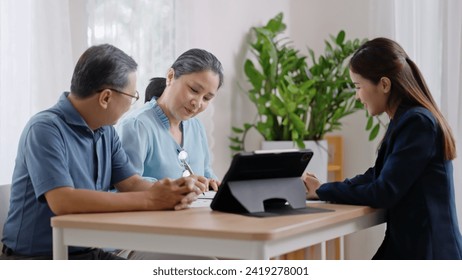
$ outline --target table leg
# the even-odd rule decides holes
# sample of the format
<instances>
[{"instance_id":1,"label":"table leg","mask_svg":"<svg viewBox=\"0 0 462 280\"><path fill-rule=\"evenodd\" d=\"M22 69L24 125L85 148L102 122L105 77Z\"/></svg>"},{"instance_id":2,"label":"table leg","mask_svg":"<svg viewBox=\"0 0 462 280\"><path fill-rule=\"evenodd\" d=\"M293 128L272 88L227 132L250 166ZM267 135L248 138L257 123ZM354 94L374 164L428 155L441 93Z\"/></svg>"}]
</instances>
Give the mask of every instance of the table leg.
<instances>
[{"instance_id":1,"label":"table leg","mask_svg":"<svg viewBox=\"0 0 462 280\"><path fill-rule=\"evenodd\" d=\"M60 228L53 228L53 259L56 260L67 260L68 258L68 249L64 242L63 230Z\"/></svg>"},{"instance_id":2,"label":"table leg","mask_svg":"<svg viewBox=\"0 0 462 280\"><path fill-rule=\"evenodd\" d=\"M320 243L321 245L321 255L320 259L322 260L326 260L327 258L326 246L326 242L325 241Z\"/></svg>"}]
</instances>

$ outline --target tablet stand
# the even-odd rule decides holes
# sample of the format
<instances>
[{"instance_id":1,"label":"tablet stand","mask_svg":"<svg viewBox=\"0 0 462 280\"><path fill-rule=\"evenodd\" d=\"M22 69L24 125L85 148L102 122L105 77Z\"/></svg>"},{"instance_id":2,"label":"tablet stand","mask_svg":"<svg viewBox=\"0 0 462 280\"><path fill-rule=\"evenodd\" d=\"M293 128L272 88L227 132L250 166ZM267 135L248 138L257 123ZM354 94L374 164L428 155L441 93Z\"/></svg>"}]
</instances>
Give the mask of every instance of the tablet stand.
<instances>
[{"instance_id":1,"label":"tablet stand","mask_svg":"<svg viewBox=\"0 0 462 280\"><path fill-rule=\"evenodd\" d=\"M292 209L306 208L306 190L303 182L300 177L292 177L290 178L282 178L260 179L236 181L231 181L227 183L230 191L232 195L243 208L249 213L256 213L268 211L270 209L287 208L286 201Z\"/></svg>"}]
</instances>

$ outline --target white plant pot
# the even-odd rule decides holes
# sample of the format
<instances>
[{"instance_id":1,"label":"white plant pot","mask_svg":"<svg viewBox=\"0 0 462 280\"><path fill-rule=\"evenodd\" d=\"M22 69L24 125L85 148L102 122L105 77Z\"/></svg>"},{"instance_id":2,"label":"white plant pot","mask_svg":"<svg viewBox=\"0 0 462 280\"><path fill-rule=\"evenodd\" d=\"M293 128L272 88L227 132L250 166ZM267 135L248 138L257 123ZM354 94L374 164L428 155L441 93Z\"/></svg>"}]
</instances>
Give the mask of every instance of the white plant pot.
<instances>
[{"instance_id":1,"label":"white plant pot","mask_svg":"<svg viewBox=\"0 0 462 280\"><path fill-rule=\"evenodd\" d=\"M326 140L320 140L316 142L314 141L304 141L305 147L307 149L311 149L313 152L313 157L305 170L311 173L314 173L321 183L327 182L328 171L328 145ZM261 149L264 150L287 149L292 149L298 147L291 141L262 141Z\"/></svg>"}]
</instances>

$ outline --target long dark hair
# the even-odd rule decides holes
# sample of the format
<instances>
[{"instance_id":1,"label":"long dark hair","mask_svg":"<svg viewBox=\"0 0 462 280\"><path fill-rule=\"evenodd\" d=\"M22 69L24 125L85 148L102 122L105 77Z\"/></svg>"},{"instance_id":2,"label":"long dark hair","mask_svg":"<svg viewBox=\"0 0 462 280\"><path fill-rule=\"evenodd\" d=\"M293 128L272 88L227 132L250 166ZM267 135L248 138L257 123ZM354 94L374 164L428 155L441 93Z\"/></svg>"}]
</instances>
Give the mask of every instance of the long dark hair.
<instances>
[{"instance_id":1,"label":"long dark hair","mask_svg":"<svg viewBox=\"0 0 462 280\"><path fill-rule=\"evenodd\" d=\"M196 49L191 49L185 52L178 57L171 67L174 71L174 75L175 79L188 74L205 71L211 71L219 76L219 82L218 89L222 86L224 77L222 64L213 54L205 50L194 48ZM160 97L165 89L166 85L166 78L156 77L151 79L146 89L145 96L145 102L149 101L153 97Z\"/></svg>"},{"instance_id":2,"label":"long dark hair","mask_svg":"<svg viewBox=\"0 0 462 280\"><path fill-rule=\"evenodd\" d=\"M450 160L456 158L456 152L455 141L450 128L447 122L437 106L420 71L417 66L408 56L402 47L397 43L392 40L385 38L377 38L363 44L354 54L350 61L350 70L377 85L382 77L386 77L390 79L391 83L391 90L387 105L388 109L394 110L403 102L409 105L421 106L429 110L436 118L442 131L443 137L445 159Z\"/></svg>"}]
</instances>

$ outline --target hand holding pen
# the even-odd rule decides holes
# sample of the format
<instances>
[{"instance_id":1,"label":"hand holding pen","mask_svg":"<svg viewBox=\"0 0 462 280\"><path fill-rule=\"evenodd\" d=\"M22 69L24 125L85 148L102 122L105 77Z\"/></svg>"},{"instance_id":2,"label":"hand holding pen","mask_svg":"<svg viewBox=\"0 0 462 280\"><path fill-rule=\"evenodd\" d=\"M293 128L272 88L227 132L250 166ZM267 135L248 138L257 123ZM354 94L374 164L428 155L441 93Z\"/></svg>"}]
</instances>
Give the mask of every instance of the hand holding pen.
<instances>
[{"instance_id":1,"label":"hand holding pen","mask_svg":"<svg viewBox=\"0 0 462 280\"><path fill-rule=\"evenodd\" d=\"M178 154L178 158L185 169L182 174L182 177L187 177L191 175L194 175L194 173L191 168L189 164L186 161L187 157L188 159L188 153L184 150L180 150Z\"/></svg>"},{"instance_id":2,"label":"hand holding pen","mask_svg":"<svg viewBox=\"0 0 462 280\"><path fill-rule=\"evenodd\" d=\"M191 167L187 162L186 159L188 158L188 154L185 150L181 150L178 154L178 158L184 167L185 169L182 174L182 177L185 177L194 176L194 173ZM206 181L206 178L201 176L197 176L197 180L201 181L201 177L205 179ZM207 182L202 182L200 183L205 183L207 186ZM203 195L205 195L204 192Z\"/></svg>"}]
</instances>

